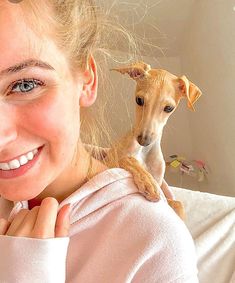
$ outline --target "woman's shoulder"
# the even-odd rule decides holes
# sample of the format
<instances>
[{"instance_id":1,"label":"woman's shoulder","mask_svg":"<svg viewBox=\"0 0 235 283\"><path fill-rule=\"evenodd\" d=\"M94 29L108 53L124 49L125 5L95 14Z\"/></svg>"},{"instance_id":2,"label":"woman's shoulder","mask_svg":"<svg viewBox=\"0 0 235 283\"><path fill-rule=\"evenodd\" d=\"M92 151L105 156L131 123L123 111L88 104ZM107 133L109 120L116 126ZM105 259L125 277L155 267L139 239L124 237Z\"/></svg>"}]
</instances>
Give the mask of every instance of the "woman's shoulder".
<instances>
[{"instance_id":1,"label":"woman's shoulder","mask_svg":"<svg viewBox=\"0 0 235 283\"><path fill-rule=\"evenodd\" d=\"M173 210L163 198L157 202L153 202L149 201L139 192L137 187L134 182L132 175L126 170L119 168L111 168L97 175L91 180L84 187L79 189L76 196L75 195L77 203L81 194L82 208L77 204L78 215L82 214L84 218L87 214L94 215L106 215L110 221L106 221L106 224L111 223L112 226L115 220L115 226L109 228L111 229L117 228L121 233L125 233L125 231L136 234L141 233L146 239L149 238L148 242L154 241L159 238L159 234L162 238L170 240L174 238L180 241L186 239L191 243L192 241L190 234L182 220L177 216ZM85 212L81 214L81 210L85 207ZM80 216L76 219L76 220L80 220ZM90 214L91 212L95 212L95 214ZM83 199L85 194L86 198Z\"/></svg>"},{"instance_id":2,"label":"woman's shoulder","mask_svg":"<svg viewBox=\"0 0 235 283\"><path fill-rule=\"evenodd\" d=\"M162 198L157 202L152 202L146 199L139 191L130 172L120 168L113 168L107 170L96 176L91 184L93 189L95 183L97 187L96 196L98 195L99 199L103 199L102 203L102 207L109 207L110 211L116 215L126 223L130 222L130 225L134 227L139 227L147 229L151 229L152 233L158 234L160 231L170 231L171 229L172 234L178 233L185 234L187 238L190 235L185 225L168 204L166 200Z\"/></svg>"},{"instance_id":3,"label":"woman's shoulder","mask_svg":"<svg viewBox=\"0 0 235 283\"><path fill-rule=\"evenodd\" d=\"M141 279L137 282L197 282L196 276L197 274L197 263L195 247L192 237L183 221L178 217L172 209L165 201L161 200L157 202L151 202L147 200L140 194L132 194L116 203L115 208L116 215L114 224L114 231L122 245L122 248L131 253L129 254L135 254L142 266L139 275ZM158 281L147 281L150 275L156 278L162 278ZM155 270L160 271L160 274L152 275ZM182 281L173 281L177 278Z\"/></svg>"},{"instance_id":4,"label":"woman's shoulder","mask_svg":"<svg viewBox=\"0 0 235 283\"><path fill-rule=\"evenodd\" d=\"M191 236L185 224L173 210L164 199L157 202L152 202L146 199L140 193L136 193L125 197L120 202L123 206L119 213L126 215L124 222L125 221L129 223L134 227L151 232L152 237L154 238L157 236L162 235L166 238L177 237L181 238L186 238L191 240Z\"/></svg>"},{"instance_id":5,"label":"woman's shoulder","mask_svg":"<svg viewBox=\"0 0 235 283\"><path fill-rule=\"evenodd\" d=\"M184 223L167 204L163 199L157 202L151 202L146 199L139 192L134 182L131 174L122 169L109 169L93 178L83 189L78 192L82 195L87 191L86 198L81 198L81 206L78 201L76 207L78 216L74 226L71 235L82 232L79 236L79 241L82 247L86 246L88 239L92 238L93 246L97 254L101 255L101 258L107 260L110 270L114 269L114 274L116 271L116 266L125 273L130 271L132 282L188 282L192 283L197 281L190 280L196 275L196 261L194 245L192 238ZM94 255L94 251L92 248L92 257L99 258ZM178 277L182 281L173 281ZM191 279L185 281L186 276Z\"/></svg>"}]
</instances>

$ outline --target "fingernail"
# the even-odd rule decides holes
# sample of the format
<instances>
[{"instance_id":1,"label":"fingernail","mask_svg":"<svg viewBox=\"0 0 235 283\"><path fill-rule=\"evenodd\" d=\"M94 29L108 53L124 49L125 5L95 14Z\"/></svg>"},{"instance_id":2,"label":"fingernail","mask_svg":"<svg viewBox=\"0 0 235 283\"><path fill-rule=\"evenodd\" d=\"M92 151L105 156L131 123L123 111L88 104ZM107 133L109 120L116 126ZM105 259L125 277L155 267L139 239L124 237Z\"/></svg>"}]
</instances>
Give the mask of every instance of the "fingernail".
<instances>
[{"instance_id":1,"label":"fingernail","mask_svg":"<svg viewBox=\"0 0 235 283\"><path fill-rule=\"evenodd\" d=\"M70 214L72 210L72 204L70 203L66 206L68 207L67 212L66 214L70 216Z\"/></svg>"}]
</instances>

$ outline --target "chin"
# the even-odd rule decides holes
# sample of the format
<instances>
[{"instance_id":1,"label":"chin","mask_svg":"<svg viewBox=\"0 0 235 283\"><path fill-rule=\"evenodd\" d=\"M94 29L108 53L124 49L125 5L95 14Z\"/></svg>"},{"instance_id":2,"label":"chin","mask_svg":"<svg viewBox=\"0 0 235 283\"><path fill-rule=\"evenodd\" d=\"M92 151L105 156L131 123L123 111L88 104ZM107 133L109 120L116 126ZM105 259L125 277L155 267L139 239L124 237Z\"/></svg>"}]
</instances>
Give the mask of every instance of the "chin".
<instances>
[{"instance_id":1,"label":"chin","mask_svg":"<svg viewBox=\"0 0 235 283\"><path fill-rule=\"evenodd\" d=\"M26 201L34 198L38 196L43 190L44 189L34 190L34 192L27 190L26 191L24 187L24 190L20 189L16 191L17 190L11 190L7 189L7 191L1 193L1 197L10 201L15 201L13 202L20 201Z\"/></svg>"}]
</instances>

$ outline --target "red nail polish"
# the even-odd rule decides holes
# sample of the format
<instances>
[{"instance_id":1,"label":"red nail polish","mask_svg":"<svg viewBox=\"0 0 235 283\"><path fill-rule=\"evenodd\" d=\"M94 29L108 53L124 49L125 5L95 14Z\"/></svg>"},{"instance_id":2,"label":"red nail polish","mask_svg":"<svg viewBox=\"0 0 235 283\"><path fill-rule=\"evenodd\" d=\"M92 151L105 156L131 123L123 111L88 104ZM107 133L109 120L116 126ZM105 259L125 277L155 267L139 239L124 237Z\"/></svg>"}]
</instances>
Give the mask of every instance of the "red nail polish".
<instances>
[{"instance_id":1,"label":"red nail polish","mask_svg":"<svg viewBox=\"0 0 235 283\"><path fill-rule=\"evenodd\" d=\"M69 215L70 215L70 214L72 210L72 204L70 203L66 205L68 207L67 210L66 214Z\"/></svg>"}]
</instances>

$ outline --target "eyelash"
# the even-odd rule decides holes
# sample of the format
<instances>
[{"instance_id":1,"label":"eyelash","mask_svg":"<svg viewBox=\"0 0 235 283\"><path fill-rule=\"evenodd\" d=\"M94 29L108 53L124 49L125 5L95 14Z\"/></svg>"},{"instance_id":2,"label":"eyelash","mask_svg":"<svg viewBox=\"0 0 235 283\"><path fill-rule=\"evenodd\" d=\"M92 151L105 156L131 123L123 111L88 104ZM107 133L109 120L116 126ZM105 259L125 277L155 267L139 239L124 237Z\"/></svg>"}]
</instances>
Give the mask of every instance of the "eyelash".
<instances>
[{"instance_id":1,"label":"eyelash","mask_svg":"<svg viewBox=\"0 0 235 283\"><path fill-rule=\"evenodd\" d=\"M21 84L26 82L27 83L32 82L38 85L39 86L44 86L45 84L46 83L42 81L34 78L22 78L22 79L12 82L10 86L9 85L10 91L11 92L7 92L11 94L12 93L29 93L31 92L36 88L38 87L33 87L32 90L26 91L12 91L13 88L15 88Z\"/></svg>"}]
</instances>

